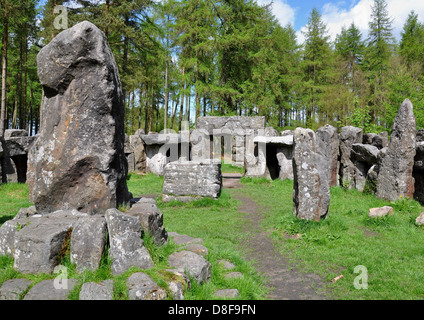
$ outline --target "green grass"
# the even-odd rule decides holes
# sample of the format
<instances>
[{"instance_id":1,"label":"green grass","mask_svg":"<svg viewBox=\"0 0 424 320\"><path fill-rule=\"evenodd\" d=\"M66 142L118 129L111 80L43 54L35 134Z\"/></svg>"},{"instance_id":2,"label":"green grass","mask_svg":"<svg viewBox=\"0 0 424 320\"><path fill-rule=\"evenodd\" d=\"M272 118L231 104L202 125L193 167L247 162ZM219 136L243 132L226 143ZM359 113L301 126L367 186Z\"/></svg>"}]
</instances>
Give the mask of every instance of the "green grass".
<instances>
[{"instance_id":1,"label":"green grass","mask_svg":"<svg viewBox=\"0 0 424 320\"><path fill-rule=\"evenodd\" d=\"M168 232L173 231L195 237L201 237L209 252L208 259L212 266L212 279L208 282L199 286L192 280L192 288L186 293L185 300L218 299L213 295L217 289L226 288L234 288L239 290L241 299L264 299L266 291L263 279L255 270L252 265L243 258L238 244L243 240L243 236L235 232L242 222L242 216L237 210L237 201L231 198L230 194L223 190L221 197L217 200L206 198L186 204L179 202L163 203L159 196L157 199L158 205L164 213L164 226ZM78 280L78 285L70 294L69 299L76 300L83 283L92 281L99 282L108 279L115 279L114 300L124 300L128 299L126 280L132 273L142 270L136 268L132 268L120 276L112 276L110 268L110 262L107 249L104 254L100 268L94 272L86 271L81 274L77 273L75 266L70 262L69 251L60 264L67 267L68 277ZM143 238L145 244L154 262L154 268L143 271L150 275L161 287L168 291L166 280L171 276L165 270L170 268L167 262L168 256L176 250L183 250L170 241L165 245L157 247L147 233ZM2 223L14 217L21 207L28 207L32 205L27 201L28 191L27 186L22 184L9 184L0 191L0 196L8 212L3 217ZM163 178L153 174L142 175L131 174L127 181L129 190L136 196L149 195L155 194L160 195L162 190ZM13 259L5 256L0 256L0 287L5 280L16 278L26 278L32 280L32 286L45 279L53 279L58 275L38 274L21 274L13 269ZM227 259L236 265L235 271L243 272L243 278L227 280L224 276L225 272L217 261L221 259ZM0 212L4 212L2 205L0 205ZM4 195L11 201L6 201Z\"/></svg>"},{"instance_id":2,"label":"green grass","mask_svg":"<svg viewBox=\"0 0 424 320\"><path fill-rule=\"evenodd\" d=\"M293 216L292 180L260 183L245 182L245 191L263 207L267 209L264 227L272 231L273 240L281 252L290 259L291 263L303 271L319 274L322 278L333 299L365 299L369 300L390 299L424 299L424 271L422 267L424 260L424 247L420 246L424 237L424 229L415 225L415 219L424 209L418 202L400 198L396 203L377 199L372 195L363 194L355 190L348 190L338 187L331 188L331 202L327 219L319 222L300 220ZM390 204L394 209L394 216L377 219L368 218L369 208L385 206ZM355 278L361 274L354 272L356 266L366 266L368 274L368 289L357 290L354 285ZM340 275L344 276L334 283L330 280Z\"/></svg>"}]
</instances>

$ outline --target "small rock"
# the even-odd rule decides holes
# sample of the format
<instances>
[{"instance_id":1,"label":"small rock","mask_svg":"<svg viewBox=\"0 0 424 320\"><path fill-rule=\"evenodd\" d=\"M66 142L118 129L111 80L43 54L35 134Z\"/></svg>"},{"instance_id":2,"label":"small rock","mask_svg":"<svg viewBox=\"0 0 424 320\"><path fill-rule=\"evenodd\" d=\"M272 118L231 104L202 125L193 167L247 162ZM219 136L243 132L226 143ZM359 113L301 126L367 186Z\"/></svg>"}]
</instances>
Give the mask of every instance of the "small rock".
<instances>
[{"instance_id":1,"label":"small rock","mask_svg":"<svg viewBox=\"0 0 424 320\"><path fill-rule=\"evenodd\" d=\"M185 250L193 252L200 255L204 257L207 257L208 255L208 249L204 246L200 244L196 243L190 243L184 247L185 249Z\"/></svg>"},{"instance_id":2,"label":"small rock","mask_svg":"<svg viewBox=\"0 0 424 320\"><path fill-rule=\"evenodd\" d=\"M31 283L31 281L26 279L12 279L4 282L2 286L0 288L0 300L19 300L19 299L24 292L30 287Z\"/></svg>"},{"instance_id":3,"label":"small rock","mask_svg":"<svg viewBox=\"0 0 424 320\"><path fill-rule=\"evenodd\" d=\"M215 296L219 297L228 298L232 298L239 297L239 291L236 289L220 289L215 292Z\"/></svg>"},{"instance_id":4,"label":"small rock","mask_svg":"<svg viewBox=\"0 0 424 320\"><path fill-rule=\"evenodd\" d=\"M388 206L383 206L385 207L377 208L371 208L369 211L369 217L377 218L379 217L388 216L386 215L392 216L394 212L392 207Z\"/></svg>"},{"instance_id":5,"label":"small rock","mask_svg":"<svg viewBox=\"0 0 424 320\"><path fill-rule=\"evenodd\" d=\"M420 226L424 224L424 212L422 212L416 219L416 221L415 219L416 224Z\"/></svg>"},{"instance_id":6,"label":"small rock","mask_svg":"<svg viewBox=\"0 0 424 320\"><path fill-rule=\"evenodd\" d=\"M113 300L113 280L105 280L100 283L92 282L84 283L81 289L79 296L79 300Z\"/></svg>"},{"instance_id":7,"label":"small rock","mask_svg":"<svg viewBox=\"0 0 424 320\"><path fill-rule=\"evenodd\" d=\"M193 238L187 235L182 235L175 232L170 232L169 231L168 236L172 238L173 242L177 245L183 245L193 243L201 243L204 241L200 238Z\"/></svg>"},{"instance_id":8,"label":"small rock","mask_svg":"<svg viewBox=\"0 0 424 320\"><path fill-rule=\"evenodd\" d=\"M169 265L178 270L186 273L197 280L198 283L203 283L201 282L208 281L211 277L211 265L206 259L199 255L189 251L181 251L179 252L175 252L168 257L168 261Z\"/></svg>"},{"instance_id":9,"label":"small rock","mask_svg":"<svg viewBox=\"0 0 424 320\"><path fill-rule=\"evenodd\" d=\"M165 290L160 288L153 280L150 276L142 272L138 272L133 274L127 279L128 294L130 300L165 300L167 296Z\"/></svg>"},{"instance_id":10,"label":"small rock","mask_svg":"<svg viewBox=\"0 0 424 320\"><path fill-rule=\"evenodd\" d=\"M185 291L190 289L191 288L191 284L190 280L185 273L179 271L174 269L168 269L165 271L171 272L173 275L172 279L168 282L170 292L172 293L174 301L175 300L184 300L184 295Z\"/></svg>"},{"instance_id":11,"label":"small rock","mask_svg":"<svg viewBox=\"0 0 424 320\"><path fill-rule=\"evenodd\" d=\"M222 265L225 270L228 270L232 269L236 267L234 264L227 260L223 259L222 260L218 260L217 263Z\"/></svg>"},{"instance_id":12,"label":"small rock","mask_svg":"<svg viewBox=\"0 0 424 320\"><path fill-rule=\"evenodd\" d=\"M74 279L67 279L66 283L60 283L61 287L55 288L55 280L44 280L38 283L31 288L29 292L25 295L24 300L66 300L69 294L73 289L78 282Z\"/></svg>"},{"instance_id":13,"label":"small rock","mask_svg":"<svg viewBox=\"0 0 424 320\"><path fill-rule=\"evenodd\" d=\"M224 275L225 279L231 279L240 278L244 275L240 272L230 272Z\"/></svg>"}]
</instances>

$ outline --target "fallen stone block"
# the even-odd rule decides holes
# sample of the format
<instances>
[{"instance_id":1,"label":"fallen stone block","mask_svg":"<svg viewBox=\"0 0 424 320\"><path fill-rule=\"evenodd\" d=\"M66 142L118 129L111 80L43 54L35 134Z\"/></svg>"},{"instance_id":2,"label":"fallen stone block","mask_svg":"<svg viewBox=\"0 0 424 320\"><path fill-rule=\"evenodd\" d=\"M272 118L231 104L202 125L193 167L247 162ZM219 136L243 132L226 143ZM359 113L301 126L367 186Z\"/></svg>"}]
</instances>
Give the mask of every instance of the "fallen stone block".
<instances>
[{"instance_id":1,"label":"fallen stone block","mask_svg":"<svg viewBox=\"0 0 424 320\"><path fill-rule=\"evenodd\" d=\"M369 211L368 217L377 218L383 217L388 215L391 216L394 214L393 208L389 206L383 206L385 207L377 208L371 208Z\"/></svg>"},{"instance_id":2,"label":"fallen stone block","mask_svg":"<svg viewBox=\"0 0 424 320\"><path fill-rule=\"evenodd\" d=\"M201 283L207 281L211 278L211 265L206 259L199 255L189 251L185 251L175 252L168 257L168 262L170 266L177 269L178 271L183 272L192 277L195 278L198 283Z\"/></svg>"},{"instance_id":3,"label":"fallen stone block","mask_svg":"<svg viewBox=\"0 0 424 320\"><path fill-rule=\"evenodd\" d=\"M61 283L58 287L56 280L53 280L44 280L40 282L33 286L25 296L23 300L67 300L69 294L74 288L77 284L77 280L73 279L66 279L61 280L67 282Z\"/></svg>"},{"instance_id":4,"label":"fallen stone block","mask_svg":"<svg viewBox=\"0 0 424 320\"><path fill-rule=\"evenodd\" d=\"M22 296L28 289L31 285L33 283L29 280L25 279L12 279L4 282L2 286L0 288L0 300L19 300Z\"/></svg>"},{"instance_id":5,"label":"fallen stone block","mask_svg":"<svg viewBox=\"0 0 424 320\"><path fill-rule=\"evenodd\" d=\"M80 291L79 296L79 300L113 300L113 291L114 287L113 280L106 280L99 283L94 282L90 282L84 283Z\"/></svg>"},{"instance_id":6,"label":"fallen stone block","mask_svg":"<svg viewBox=\"0 0 424 320\"><path fill-rule=\"evenodd\" d=\"M138 272L132 274L127 280L128 295L130 300L165 300L167 296L166 291L158 286L151 277L146 274L142 272Z\"/></svg>"}]
</instances>

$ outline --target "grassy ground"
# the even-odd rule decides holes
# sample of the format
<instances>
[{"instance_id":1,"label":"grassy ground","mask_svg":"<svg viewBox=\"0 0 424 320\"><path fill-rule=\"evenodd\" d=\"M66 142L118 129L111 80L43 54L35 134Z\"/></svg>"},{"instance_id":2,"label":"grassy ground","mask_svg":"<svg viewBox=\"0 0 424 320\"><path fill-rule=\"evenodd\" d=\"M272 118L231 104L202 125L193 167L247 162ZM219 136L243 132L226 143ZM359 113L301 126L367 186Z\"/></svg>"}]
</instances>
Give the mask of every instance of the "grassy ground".
<instances>
[{"instance_id":1,"label":"grassy ground","mask_svg":"<svg viewBox=\"0 0 424 320\"><path fill-rule=\"evenodd\" d=\"M418 202L401 199L392 203L352 190L347 190L337 187L331 188L331 201L328 218L320 222L300 221L293 216L292 181L268 181L264 179L247 179L241 179L245 186L241 191L256 201L265 214L263 227L270 230L276 246L292 263L305 272L317 273L321 276L334 299L424 299L424 250L423 244L424 229L415 225L414 220L424 209ZM164 214L164 224L167 230L202 238L209 251L208 259L212 265L212 280L208 284L193 287L186 295L186 299L215 299L212 292L221 288L236 288L241 292L241 299L264 299L266 292L263 280L245 259L240 245L246 237L240 231L244 216L237 211L238 201L231 198L230 194L224 189L219 201L205 199L188 204L176 202L165 204L158 197L157 201ZM118 277L112 277L106 252L101 268L96 272L76 274L70 262L65 259L62 263L69 267L69 277L77 278L80 284L71 298L76 299L78 290L84 282L114 278L116 282L115 299L127 299L125 279L137 269L132 269ZM0 225L14 216L21 207L27 207L31 205L27 200L27 185L11 184L0 186ZM147 236L145 243L155 262L155 268L147 271L161 286L166 287L167 256L177 248L172 242L162 247L155 247ZM133 175L128 180L128 187L134 196L155 194L160 195L164 179L153 175ZM0 256L0 286L5 280L22 276L12 269L13 259ZM242 279L226 280L221 266L216 262L221 259L228 259L236 265L235 271L240 271L244 275ZM391 205L395 212L393 216L375 220L367 217L369 208L385 206ZM35 282L55 277L50 275L24 275ZM365 284L363 274L365 266L367 273L367 289L356 289L353 283ZM330 281L340 275L344 275L336 282ZM364 266L359 271L354 269L359 266Z\"/></svg>"},{"instance_id":2,"label":"grassy ground","mask_svg":"<svg viewBox=\"0 0 424 320\"><path fill-rule=\"evenodd\" d=\"M210 282L198 286L192 280L192 288L185 295L186 300L218 299L213 295L217 289L230 288L238 289L240 293L240 300L265 299L266 290L263 280L257 273L250 263L243 259L238 244L243 240L243 236L234 231L241 222L242 216L237 210L237 202L224 190L219 200L204 199L187 204L176 202L164 204L159 197L157 201L164 214L164 225L168 232L173 231L195 237L201 237L209 251L208 259L212 266L212 277ZM141 271L136 268L131 269L119 276L112 276L110 269L110 262L107 252L105 252L100 268L95 272L76 273L75 266L70 263L69 252L61 263L68 268L68 278L78 279L78 285L71 294L70 299L78 299L78 293L83 283L93 281L99 282L108 279L115 279L114 299L121 300L128 299L125 281L131 273ZM26 200L28 195L27 185L21 184L0 185L0 197L2 201L0 205L0 225L6 221L14 217L21 207L28 207L32 204ZM154 245L149 237L145 235L144 242L154 261L156 267L145 271L162 287L167 289L166 279L169 278L167 257L178 248L171 240L167 245L159 247ZM163 178L152 174L144 175L132 174L127 181L129 190L136 196L160 194L162 190ZM0 286L4 281L14 278L26 278L33 281L33 285L45 279L53 279L58 275L23 275L13 270L13 258L0 256ZM225 279L226 272L218 261L225 258L237 266L232 271L241 271L244 277L237 279Z\"/></svg>"},{"instance_id":3,"label":"grassy ground","mask_svg":"<svg viewBox=\"0 0 424 320\"><path fill-rule=\"evenodd\" d=\"M424 237L424 229L415 225L415 219L424 210L418 202L401 199L395 202L389 202L377 199L372 195L363 194L355 190L347 190L337 187L331 188L331 200L328 218L320 222L311 222L299 220L293 216L292 181L272 181L245 179L245 191L265 209L267 216L263 226L272 232L272 236L281 253L287 256L293 264L305 271L317 273L326 281L334 299L424 299L424 293L424 249L422 245ZM368 217L369 208L380 207L388 204L394 208L394 216L374 220ZM367 289L356 289L354 283L364 284L365 270L367 274ZM333 283L331 280L343 274L339 280Z\"/></svg>"}]
</instances>

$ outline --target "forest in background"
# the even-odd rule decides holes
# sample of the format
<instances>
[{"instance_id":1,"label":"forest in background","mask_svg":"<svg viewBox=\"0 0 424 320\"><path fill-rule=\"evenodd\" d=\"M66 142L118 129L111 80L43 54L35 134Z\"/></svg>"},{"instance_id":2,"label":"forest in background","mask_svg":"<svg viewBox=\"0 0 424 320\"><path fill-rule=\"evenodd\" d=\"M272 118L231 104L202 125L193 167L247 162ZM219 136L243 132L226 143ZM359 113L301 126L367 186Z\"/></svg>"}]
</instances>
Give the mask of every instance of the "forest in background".
<instances>
[{"instance_id":1,"label":"forest in background","mask_svg":"<svg viewBox=\"0 0 424 320\"><path fill-rule=\"evenodd\" d=\"M293 25L281 26L271 12L270 6L261 6L254 0L163 0L159 2L148 0L47 0L42 3L36 0L0 0L0 17L2 81L1 89L0 136L7 129L26 129L34 136L39 130L42 90L37 74L36 55L60 31L53 25L59 14L53 9L60 4L67 8L68 27L86 19L98 26L107 37L119 68L125 99L126 134L132 134L138 129L158 132L166 128L179 131L184 120L189 120L192 128L198 116L211 115L265 116L267 125L282 130L299 126L315 129L328 123L338 127L352 125L363 128L365 132L390 131L399 106L406 97L412 101L418 129L424 128L424 26L417 14L412 11L404 25L400 40L396 41L392 32L392 19L388 13L386 0L374 0L367 38L362 34L354 23L342 30L332 42L319 10L313 9L309 16L303 44L298 43Z\"/></svg>"}]
</instances>

